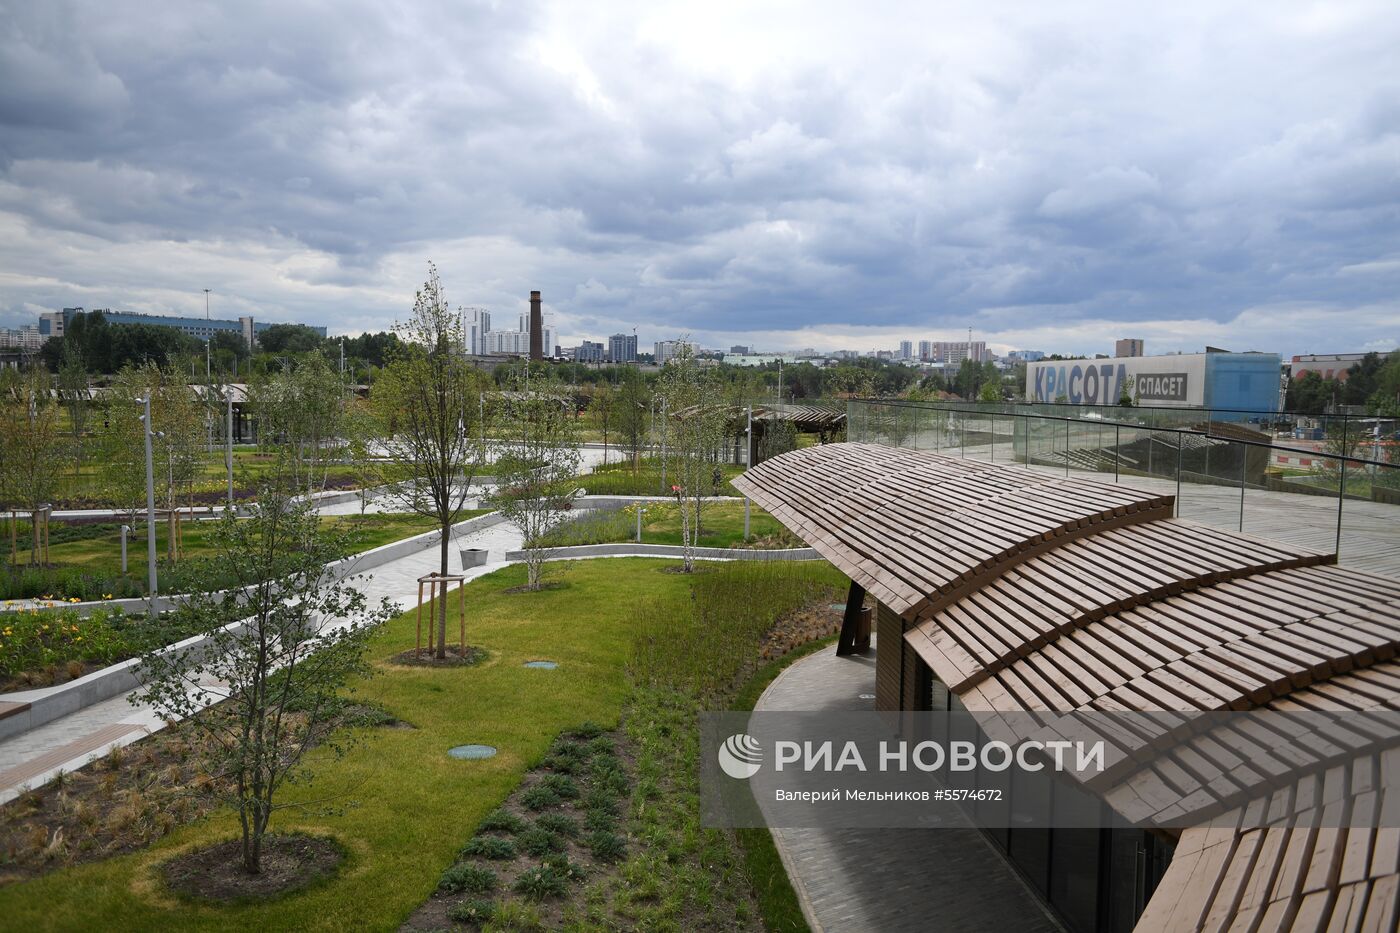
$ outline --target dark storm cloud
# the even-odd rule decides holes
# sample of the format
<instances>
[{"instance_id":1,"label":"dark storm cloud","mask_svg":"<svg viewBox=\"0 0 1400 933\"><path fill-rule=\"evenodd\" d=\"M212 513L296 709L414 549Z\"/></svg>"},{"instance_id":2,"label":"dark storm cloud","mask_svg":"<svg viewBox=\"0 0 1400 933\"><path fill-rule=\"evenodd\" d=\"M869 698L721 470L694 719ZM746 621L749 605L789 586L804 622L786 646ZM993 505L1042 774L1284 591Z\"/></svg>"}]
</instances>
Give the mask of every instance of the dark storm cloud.
<instances>
[{"instance_id":1,"label":"dark storm cloud","mask_svg":"<svg viewBox=\"0 0 1400 933\"><path fill-rule=\"evenodd\" d=\"M438 257L454 299L513 311L528 288L543 287L567 334L595 335L640 324L648 337L758 333L775 342L954 335L970 323L1006 339L1045 339L1093 321L1146 328L1169 344L1197 345L1201 321L1245 337L1247 312L1274 307L1286 340L1291 319L1333 314L1333 338L1349 345L1400 335L1373 333L1400 280L1400 85L1395 56L1400 17L1390 5L1219 8L1211 3L1129 15L1110 3L1053 9L909 6L882 12L778 3L690 8L664 4L583 6L527 3L23 4L0 0L0 324L27 322L36 310L73 304L190 311L212 284L225 310L294 317L345 329L383 326L406 306L426 256Z\"/></svg>"}]
</instances>

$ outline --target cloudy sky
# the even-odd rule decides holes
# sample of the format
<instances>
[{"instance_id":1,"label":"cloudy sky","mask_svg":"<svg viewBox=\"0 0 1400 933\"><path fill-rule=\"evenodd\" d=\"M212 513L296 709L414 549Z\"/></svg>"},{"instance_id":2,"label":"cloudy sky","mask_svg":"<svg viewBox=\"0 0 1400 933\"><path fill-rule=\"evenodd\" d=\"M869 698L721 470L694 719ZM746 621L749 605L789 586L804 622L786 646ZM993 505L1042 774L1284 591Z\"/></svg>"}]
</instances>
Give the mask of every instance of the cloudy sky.
<instances>
[{"instance_id":1,"label":"cloudy sky","mask_svg":"<svg viewBox=\"0 0 1400 933\"><path fill-rule=\"evenodd\" d=\"M1152 353L1211 345L1292 353L1394 348L1400 337L1400 8L1394 1L1057 3L578 2L91 2L0 0L0 326L16 326L62 305L201 314L210 287L215 314L326 324L334 334L384 328L407 310L432 258L454 304L482 305L509 321L540 288L566 342L637 328L643 343L687 333L712 346L889 348L902 339L986 339L999 349L1103 352L1117 336L1144 336Z\"/></svg>"}]
</instances>

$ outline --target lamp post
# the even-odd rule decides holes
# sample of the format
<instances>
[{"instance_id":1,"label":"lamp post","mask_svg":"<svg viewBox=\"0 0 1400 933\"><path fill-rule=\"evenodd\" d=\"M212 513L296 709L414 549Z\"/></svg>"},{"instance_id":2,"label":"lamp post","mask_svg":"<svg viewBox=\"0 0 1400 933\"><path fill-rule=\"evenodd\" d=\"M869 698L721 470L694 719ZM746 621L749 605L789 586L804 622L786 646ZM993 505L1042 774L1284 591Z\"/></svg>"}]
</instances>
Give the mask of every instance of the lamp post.
<instances>
[{"instance_id":1,"label":"lamp post","mask_svg":"<svg viewBox=\"0 0 1400 933\"><path fill-rule=\"evenodd\" d=\"M148 394L142 401L143 407L143 415L147 504L148 581L148 585L151 611L153 615L157 588L156 549L156 531L154 509L154 486L151 411L151 400Z\"/></svg>"},{"instance_id":2,"label":"lamp post","mask_svg":"<svg viewBox=\"0 0 1400 933\"><path fill-rule=\"evenodd\" d=\"M233 452L233 401L232 397L233 391L232 384L226 387L226 461L228 492L228 511L233 514L234 508Z\"/></svg>"},{"instance_id":3,"label":"lamp post","mask_svg":"<svg viewBox=\"0 0 1400 933\"><path fill-rule=\"evenodd\" d=\"M749 469L752 465L753 442L752 433L752 407L748 406L746 412L746 441L745 470ZM744 500L744 540L748 541L750 534L750 499L745 495Z\"/></svg>"},{"instance_id":4,"label":"lamp post","mask_svg":"<svg viewBox=\"0 0 1400 933\"><path fill-rule=\"evenodd\" d=\"M210 309L209 300L211 289L205 287L203 290L206 296L206 320L210 320Z\"/></svg>"}]
</instances>

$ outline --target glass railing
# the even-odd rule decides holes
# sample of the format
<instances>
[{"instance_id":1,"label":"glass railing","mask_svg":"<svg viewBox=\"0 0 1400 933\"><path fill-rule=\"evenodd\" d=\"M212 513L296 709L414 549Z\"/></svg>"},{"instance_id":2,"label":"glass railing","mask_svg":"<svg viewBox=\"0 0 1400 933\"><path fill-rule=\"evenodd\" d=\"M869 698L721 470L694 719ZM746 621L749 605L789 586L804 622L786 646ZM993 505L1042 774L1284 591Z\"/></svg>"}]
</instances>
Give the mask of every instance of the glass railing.
<instances>
[{"instance_id":1,"label":"glass railing","mask_svg":"<svg viewBox=\"0 0 1400 933\"><path fill-rule=\"evenodd\" d=\"M1335 553L1350 566L1385 574L1400 573L1400 441L1369 440L1360 448L1333 435L1314 449L1287 446L1264 434L1232 429L1228 425L1166 426L1152 423L1151 409L1095 409L1091 412L1004 410L996 406L877 400L851 400L848 404L847 439L934 451L950 456L1017 465L1050 475L1087 477L1174 495L1178 517L1276 540L1324 553ZM1106 411L1134 412L1132 422L1106 418Z\"/></svg>"}]
</instances>

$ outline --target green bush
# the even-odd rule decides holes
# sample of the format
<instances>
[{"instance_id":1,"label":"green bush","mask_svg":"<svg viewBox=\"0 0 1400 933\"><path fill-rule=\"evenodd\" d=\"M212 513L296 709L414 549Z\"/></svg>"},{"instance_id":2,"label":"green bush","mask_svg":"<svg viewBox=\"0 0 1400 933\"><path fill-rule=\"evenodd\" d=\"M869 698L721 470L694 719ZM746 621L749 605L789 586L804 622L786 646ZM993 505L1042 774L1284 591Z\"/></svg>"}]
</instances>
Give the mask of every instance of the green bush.
<instances>
[{"instance_id":1,"label":"green bush","mask_svg":"<svg viewBox=\"0 0 1400 933\"><path fill-rule=\"evenodd\" d=\"M560 796L548 787L539 785L530 788L521 794L520 802L529 809L538 812L557 805L561 802Z\"/></svg>"},{"instance_id":2,"label":"green bush","mask_svg":"<svg viewBox=\"0 0 1400 933\"><path fill-rule=\"evenodd\" d=\"M594 739L602 735L605 731L603 727L591 721L586 721L569 734L576 739L587 740Z\"/></svg>"},{"instance_id":3,"label":"green bush","mask_svg":"<svg viewBox=\"0 0 1400 933\"><path fill-rule=\"evenodd\" d=\"M516 857L517 851L515 843L510 839L493 836L479 836L475 837L466 844L461 851L461 855L470 857L474 856L494 860L508 860Z\"/></svg>"},{"instance_id":4,"label":"green bush","mask_svg":"<svg viewBox=\"0 0 1400 933\"><path fill-rule=\"evenodd\" d=\"M570 816L560 813L548 813L540 816L536 821L536 826L558 836L572 838L577 837L579 833L579 826Z\"/></svg>"},{"instance_id":5,"label":"green bush","mask_svg":"<svg viewBox=\"0 0 1400 933\"><path fill-rule=\"evenodd\" d=\"M524 830L527 825L523 819L508 811L501 809L497 809L485 817L478 826L477 831L482 832L492 831L516 834Z\"/></svg>"},{"instance_id":6,"label":"green bush","mask_svg":"<svg viewBox=\"0 0 1400 933\"><path fill-rule=\"evenodd\" d=\"M465 891L476 894L484 894L494 890L497 884L497 875L489 869L465 863L458 863L448 868L440 880L438 887L441 891L453 893Z\"/></svg>"},{"instance_id":7,"label":"green bush","mask_svg":"<svg viewBox=\"0 0 1400 933\"><path fill-rule=\"evenodd\" d=\"M623 837L614 832L606 830L600 830L590 833L586 840L586 844L594 856L600 860L609 862L619 860L626 855L626 844Z\"/></svg>"},{"instance_id":8,"label":"green bush","mask_svg":"<svg viewBox=\"0 0 1400 933\"><path fill-rule=\"evenodd\" d=\"M536 857L541 857L561 850L563 845L562 839L554 833L538 825L522 832L518 838L519 848L527 854Z\"/></svg>"},{"instance_id":9,"label":"green bush","mask_svg":"<svg viewBox=\"0 0 1400 933\"><path fill-rule=\"evenodd\" d=\"M73 610L39 609L0 613L0 677L11 677L26 671L37 671L74 660L106 665L138 655L150 647L184 637L189 627L172 618L151 620L143 616L126 616L115 606L111 610L98 608L85 618Z\"/></svg>"},{"instance_id":10,"label":"green bush","mask_svg":"<svg viewBox=\"0 0 1400 933\"><path fill-rule=\"evenodd\" d=\"M616 815L605 810L591 809L586 812L584 819L584 828L590 832L614 831L618 825Z\"/></svg>"},{"instance_id":11,"label":"green bush","mask_svg":"<svg viewBox=\"0 0 1400 933\"><path fill-rule=\"evenodd\" d=\"M548 774L541 779L536 786L541 788L545 788L552 792L560 798L568 800L577 799L580 795L580 791L576 782L568 776L563 774Z\"/></svg>"},{"instance_id":12,"label":"green bush","mask_svg":"<svg viewBox=\"0 0 1400 933\"><path fill-rule=\"evenodd\" d=\"M490 922L496 915L496 907L491 901L475 898L454 905L448 912L448 918L456 922L482 926Z\"/></svg>"},{"instance_id":13,"label":"green bush","mask_svg":"<svg viewBox=\"0 0 1400 933\"><path fill-rule=\"evenodd\" d=\"M566 893L566 877L550 865L541 865L526 870L517 878L514 887L516 893L533 900L542 900L561 897Z\"/></svg>"}]
</instances>

